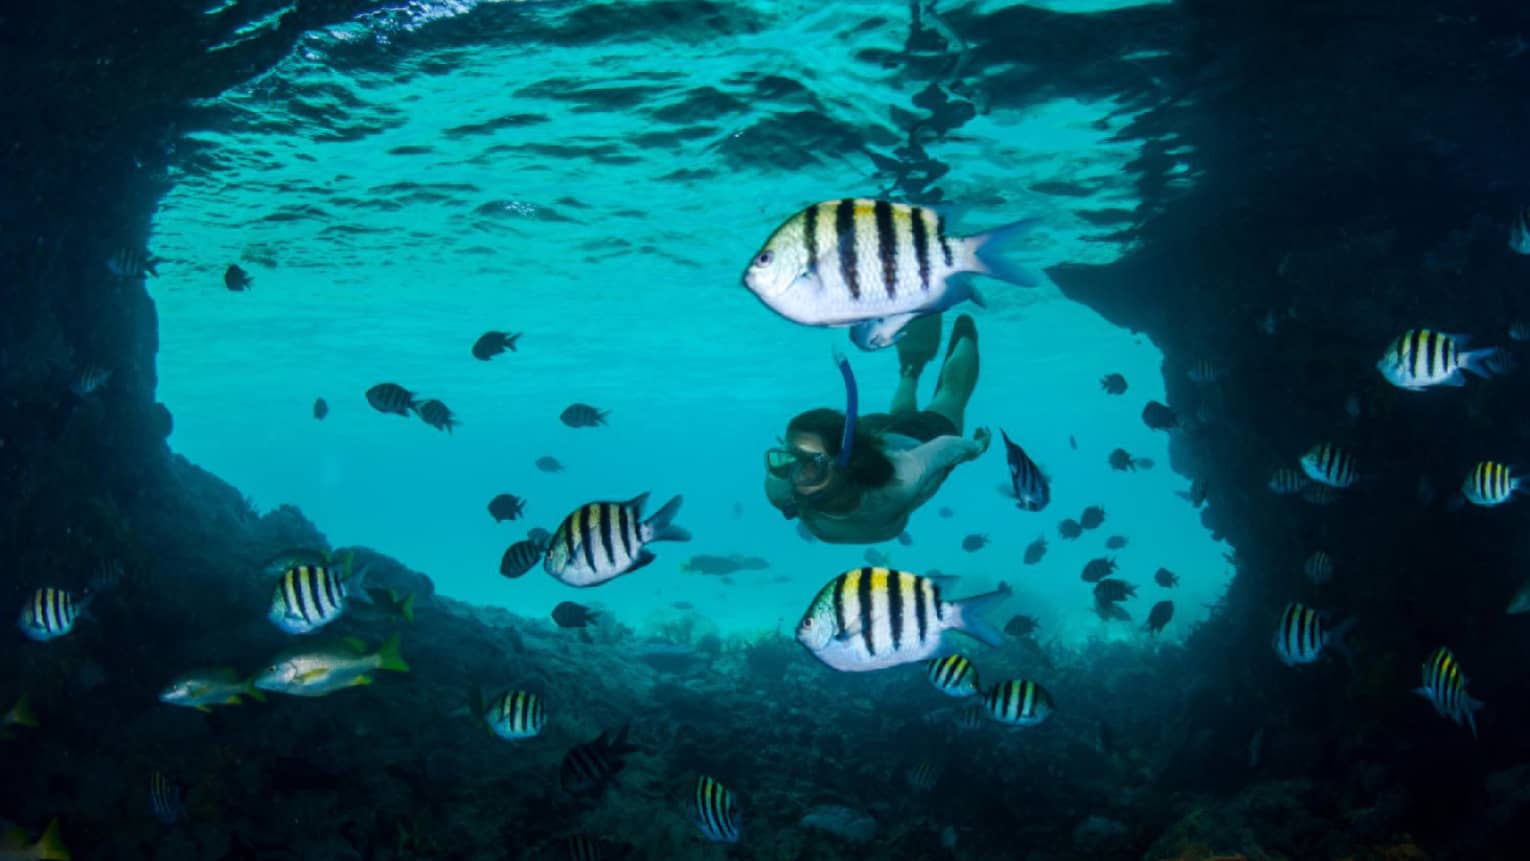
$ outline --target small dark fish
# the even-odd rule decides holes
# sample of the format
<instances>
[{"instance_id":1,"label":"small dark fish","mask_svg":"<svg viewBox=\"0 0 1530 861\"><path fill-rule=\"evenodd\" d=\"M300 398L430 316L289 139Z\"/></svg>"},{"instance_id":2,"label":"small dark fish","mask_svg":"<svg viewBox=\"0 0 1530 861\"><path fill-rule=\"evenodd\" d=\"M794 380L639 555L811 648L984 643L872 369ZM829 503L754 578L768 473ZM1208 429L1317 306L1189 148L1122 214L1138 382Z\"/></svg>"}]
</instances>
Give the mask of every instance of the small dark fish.
<instances>
[{"instance_id":1,"label":"small dark fish","mask_svg":"<svg viewBox=\"0 0 1530 861\"><path fill-rule=\"evenodd\" d=\"M1193 507L1199 508L1203 505L1207 498L1208 486L1206 480L1198 477L1192 481L1190 488L1188 492L1177 492L1180 497L1185 499L1191 503Z\"/></svg>"},{"instance_id":2,"label":"small dark fish","mask_svg":"<svg viewBox=\"0 0 1530 861\"><path fill-rule=\"evenodd\" d=\"M1118 568L1114 558L1106 557L1098 557L1088 561L1084 567L1081 575L1084 582L1097 583L1107 577Z\"/></svg>"},{"instance_id":3,"label":"small dark fish","mask_svg":"<svg viewBox=\"0 0 1530 861\"><path fill-rule=\"evenodd\" d=\"M560 416L561 421L567 426L573 428L595 427L607 424L606 417L610 412L606 410L601 410L587 404L575 403L565 409Z\"/></svg>"},{"instance_id":4,"label":"small dark fish","mask_svg":"<svg viewBox=\"0 0 1530 861\"><path fill-rule=\"evenodd\" d=\"M479 337L472 347L471 351L474 358L485 361L508 350L517 351L516 342L522 333L510 333L490 330Z\"/></svg>"},{"instance_id":5,"label":"small dark fish","mask_svg":"<svg viewBox=\"0 0 1530 861\"><path fill-rule=\"evenodd\" d=\"M234 292L242 292L251 288L253 281L252 277L244 270L236 264L230 264L224 274L224 283L227 289Z\"/></svg>"},{"instance_id":6,"label":"small dark fish","mask_svg":"<svg viewBox=\"0 0 1530 861\"><path fill-rule=\"evenodd\" d=\"M1091 530L1096 528L1102 524L1105 519L1105 513L1102 507L1096 505L1087 507L1083 512L1080 519L1080 525L1085 529Z\"/></svg>"},{"instance_id":7,"label":"small dark fish","mask_svg":"<svg viewBox=\"0 0 1530 861\"><path fill-rule=\"evenodd\" d=\"M964 537L961 543L962 549L968 552L975 552L987 546L990 542L989 535L974 533Z\"/></svg>"},{"instance_id":8,"label":"small dark fish","mask_svg":"<svg viewBox=\"0 0 1530 861\"><path fill-rule=\"evenodd\" d=\"M451 433L452 429L460 424L451 411L444 403L436 399L430 399L418 405L417 412L421 419L434 428Z\"/></svg>"},{"instance_id":9,"label":"small dark fish","mask_svg":"<svg viewBox=\"0 0 1530 861\"><path fill-rule=\"evenodd\" d=\"M762 558L735 554L728 556L700 554L692 557L679 567L681 571L709 575L725 575L744 570L762 570L770 567L769 561Z\"/></svg>"},{"instance_id":10,"label":"small dark fish","mask_svg":"<svg viewBox=\"0 0 1530 861\"><path fill-rule=\"evenodd\" d=\"M1025 637L1034 633L1039 627L1038 621L1033 617L1022 615L1015 615L1004 627L1005 633L1018 637Z\"/></svg>"},{"instance_id":11,"label":"small dark fish","mask_svg":"<svg viewBox=\"0 0 1530 861\"><path fill-rule=\"evenodd\" d=\"M559 473L564 471L564 467L557 458L550 456L541 456L535 462L535 466L541 471L548 473Z\"/></svg>"},{"instance_id":12,"label":"small dark fish","mask_svg":"<svg viewBox=\"0 0 1530 861\"><path fill-rule=\"evenodd\" d=\"M382 413L406 416L417 407L414 393L394 383L381 383L369 389L366 393L366 398L372 407Z\"/></svg>"},{"instance_id":13,"label":"small dark fish","mask_svg":"<svg viewBox=\"0 0 1530 861\"><path fill-rule=\"evenodd\" d=\"M1148 428L1155 430L1167 430L1177 427L1179 422L1176 412L1166 405L1156 401L1149 401L1143 409L1142 419Z\"/></svg>"},{"instance_id":14,"label":"small dark fish","mask_svg":"<svg viewBox=\"0 0 1530 861\"><path fill-rule=\"evenodd\" d=\"M1113 395L1119 395L1124 394L1127 390L1127 382L1123 375L1116 373L1111 373L1102 378L1100 381L1102 389L1108 394Z\"/></svg>"},{"instance_id":15,"label":"small dark fish","mask_svg":"<svg viewBox=\"0 0 1530 861\"><path fill-rule=\"evenodd\" d=\"M734 519L742 519L744 512L744 506L742 502L735 501L732 507L732 512Z\"/></svg>"},{"instance_id":16,"label":"small dark fish","mask_svg":"<svg viewBox=\"0 0 1530 861\"><path fill-rule=\"evenodd\" d=\"M685 611L694 609L694 605L688 601L675 601L670 605L675 609Z\"/></svg>"},{"instance_id":17,"label":"small dark fish","mask_svg":"<svg viewBox=\"0 0 1530 861\"><path fill-rule=\"evenodd\" d=\"M939 517L948 519L954 516L954 510L948 506L943 506L937 511Z\"/></svg>"},{"instance_id":18,"label":"small dark fish","mask_svg":"<svg viewBox=\"0 0 1530 861\"><path fill-rule=\"evenodd\" d=\"M1005 447L1010 479L1009 487L1001 487L1001 492L1016 500L1018 508L1025 511L1039 511L1044 509L1050 501L1050 490L1048 478L1022 448L1011 440L1001 427L1001 434Z\"/></svg>"},{"instance_id":19,"label":"small dark fish","mask_svg":"<svg viewBox=\"0 0 1530 861\"><path fill-rule=\"evenodd\" d=\"M1108 462L1112 469L1118 471L1133 471L1143 464L1143 459L1135 459L1125 449L1117 448L1111 452L1108 458ZM1150 468L1152 464L1149 460L1146 465Z\"/></svg>"},{"instance_id":20,"label":"small dark fish","mask_svg":"<svg viewBox=\"0 0 1530 861\"><path fill-rule=\"evenodd\" d=\"M1172 601L1165 600L1157 603L1151 608L1145 627L1149 632L1155 635L1165 627L1173 617L1174 606Z\"/></svg>"},{"instance_id":21,"label":"small dark fish","mask_svg":"<svg viewBox=\"0 0 1530 861\"><path fill-rule=\"evenodd\" d=\"M1043 535L1039 537L1029 544L1026 549L1023 558L1024 564L1031 565L1037 564L1044 556L1047 550L1047 543Z\"/></svg>"},{"instance_id":22,"label":"small dark fish","mask_svg":"<svg viewBox=\"0 0 1530 861\"><path fill-rule=\"evenodd\" d=\"M1102 621L1131 621L1131 614L1117 603L1113 602L1096 600L1093 605L1093 609Z\"/></svg>"},{"instance_id":23,"label":"small dark fish","mask_svg":"<svg viewBox=\"0 0 1530 861\"><path fill-rule=\"evenodd\" d=\"M560 781L563 788L572 794L593 794L601 792L625 767L624 755L638 751L637 747L625 743L629 727L623 726L613 739L604 731L593 741L577 745L569 749L563 758L560 768Z\"/></svg>"},{"instance_id":24,"label":"small dark fish","mask_svg":"<svg viewBox=\"0 0 1530 861\"><path fill-rule=\"evenodd\" d=\"M1155 572L1154 578L1157 585L1166 588L1172 588L1178 585L1180 581L1179 577L1168 569L1162 567Z\"/></svg>"},{"instance_id":25,"label":"small dark fish","mask_svg":"<svg viewBox=\"0 0 1530 861\"><path fill-rule=\"evenodd\" d=\"M875 548L867 548L863 554L864 561L869 565L876 567L886 567L890 565L891 559L887 554Z\"/></svg>"},{"instance_id":26,"label":"small dark fish","mask_svg":"<svg viewBox=\"0 0 1530 861\"><path fill-rule=\"evenodd\" d=\"M488 505L488 511L497 523L509 520L515 520L522 516L525 504L525 500L512 494L505 493L495 496Z\"/></svg>"},{"instance_id":27,"label":"small dark fish","mask_svg":"<svg viewBox=\"0 0 1530 861\"><path fill-rule=\"evenodd\" d=\"M507 578L519 578L541 562L546 548L546 543L528 539L514 543L509 546L503 555L500 565L500 573Z\"/></svg>"},{"instance_id":28,"label":"small dark fish","mask_svg":"<svg viewBox=\"0 0 1530 861\"><path fill-rule=\"evenodd\" d=\"M1104 546L1108 549L1113 550L1118 550L1122 549L1128 545L1129 541L1127 537L1122 535L1112 535L1106 539Z\"/></svg>"},{"instance_id":29,"label":"small dark fish","mask_svg":"<svg viewBox=\"0 0 1530 861\"><path fill-rule=\"evenodd\" d=\"M1073 435L1069 435L1069 440L1070 448L1075 451L1078 450L1078 445L1076 439Z\"/></svg>"},{"instance_id":30,"label":"small dark fish","mask_svg":"<svg viewBox=\"0 0 1530 861\"><path fill-rule=\"evenodd\" d=\"M329 413L329 407L324 398L320 397L315 400L313 407L313 415L315 419L321 421L326 418Z\"/></svg>"},{"instance_id":31,"label":"small dark fish","mask_svg":"<svg viewBox=\"0 0 1530 861\"><path fill-rule=\"evenodd\" d=\"M1134 464L1136 468L1147 470L1153 469L1156 464L1154 460L1150 458L1140 457L1134 459Z\"/></svg>"},{"instance_id":32,"label":"small dark fish","mask_svg":"<svg viewBox=\"0 0 1530 861\"><path fill-rule=\"evenodd\" d=\"M1135 596L1136 590L1135 585L1113 578L1101 580L1095 584L1094 593L1097 602L1119 602Z\"/></svg>"},{"instance_id":33,"label":"small dark fish","mask_svg":"<svg viewBox=\"0 0 1530 861\"><path fill-rule=\"evenodd\" d=\"M1074 540L1080 537L1083 532L1081 525L1076 521L1070 518L1060 522L1058 526L1058 532L1060 537L1066 540Z\"/></svg>"},{"instance_id":34,"label":"small dark fish","mask_svg":"<svg viewBox=\"0 0 1530 861\"><path fill-rule=\"evenodd\" d=\"M897 542L901 545L906 547L913 545L914 541L911 535L906 531L902 531L896 538Z\"/></svg>"},{"instance_id":35,"label":"small dark fish","mask_svg":"<svg viewBox=\"0 0 1530 861\"><path fill-rule=\"evenodd\" d=\"M582 628L597 621L596 617L598 613L583 605L573 602L565 601L558 604L552 611L552 618L560 627L569 628Z\"/></svg>"}]
</instances>

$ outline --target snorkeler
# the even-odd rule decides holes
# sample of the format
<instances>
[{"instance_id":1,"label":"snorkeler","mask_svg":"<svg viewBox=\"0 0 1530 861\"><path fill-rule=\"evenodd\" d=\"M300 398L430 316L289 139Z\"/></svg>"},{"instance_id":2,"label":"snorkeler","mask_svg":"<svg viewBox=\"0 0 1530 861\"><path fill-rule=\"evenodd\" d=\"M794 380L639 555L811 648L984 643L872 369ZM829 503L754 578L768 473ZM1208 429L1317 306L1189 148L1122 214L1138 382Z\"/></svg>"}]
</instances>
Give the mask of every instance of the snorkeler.
<instances>
[{"instance_id":1,"label":"snorkeler","mask_svg":"<svg viewBox=\"0 0 1530 861\"><path fill-rule=\"evenodd\" d=\"M939 349L940 315L923 317L908 326L907 335L896 344L900 360L900 379L888 413L858 416L857 387L847 359L836 357L848 394L845 413L824 407L802 413L788 423L784 446L766 451L766 497L788 518L798 518L814 536L828 543L869 544L890 540L903 532L911 513L933 496L956 465L978 458L988 449L992 435L985 427L976 430L971 441L963 437L964 412L978 378L979 360L976 329L971 318L965 314L956 319L934 396L924 411L916 407L918 376Z\"/></svg>"}]
</instances>

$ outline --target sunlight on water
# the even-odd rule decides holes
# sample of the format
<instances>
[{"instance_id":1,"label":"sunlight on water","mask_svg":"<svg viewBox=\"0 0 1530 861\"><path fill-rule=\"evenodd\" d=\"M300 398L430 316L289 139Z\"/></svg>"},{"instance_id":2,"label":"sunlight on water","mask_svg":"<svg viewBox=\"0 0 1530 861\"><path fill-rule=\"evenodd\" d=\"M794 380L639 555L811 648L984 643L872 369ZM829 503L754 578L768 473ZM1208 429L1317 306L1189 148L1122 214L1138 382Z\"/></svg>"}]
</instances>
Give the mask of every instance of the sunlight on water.
<instances>
[{"instance_id":1,"label":"sunlight on water","mask_svg":"<svg viewBox=\"0 0 1530 861\"><path fill-rule=\"evenodd\" d=\"M176 413L174 448L248 492L262 508L297 503L336 544L368 543L430 574L444 593L540 616L561 599L604 605L629 624L663 617L687 601L728 629L790 625L824 580L861 562L863 548L805 544L763 497L761 455L796 411L843 401L829 353L846 345L844 332L800 328L775 317L738 284L743 266L778 222L808 202L878 189L863 148L897 145L885 105L905 106L924 83L854 59L860 49L898 49L900 26L853 29L865 16L819 8L798 18L764 5L749 46L769 52L768 69L728 40L577 47L539 43L475 46L472 64L429 36L446 24L391 29L388 50L342 68L338 40L310 40L273 73L208 105L220 119L192 135L155 227L153 249L171 261L152 285L161 317L160 396ZM1008 580L1019 598L1005 611L1040 614L1049 636L1135 636L1135 626L1106 630L1092 615L1079 572L1111 533L1130 536L1120 575L1142 588L1131 607L1139 625L1154 600L1175 598L1179 635L1226 584L1222 552L1175 493L1188 483L1170 471L1165 436L1144 429L1137 415L1148 398L1163 399L1159 351L1054 292L987 283L988 311L975 309L983 351L983 376L966 424L1008 429L1054 477L1054 503L1042 514L1019 513L993 490L1006 475L1001 449L959 470L910 525L915 545L882 547L899 567L962 573L958 597ZM1061 95L1021 111L993 109L927 149L953 169L941 183L949 200L974 202L959 223L970 231L1035 214L1046 224L1018 253L1037 264L1109 262L1127 250L1076 212L1133 210L1133 145L1113 135L1133 115L1112 102ZM652 510L676 492L687 497L677 521L697 535L694 544L659 544L653 567L595 590L573 591L536 571L515 582L496 574L501 552L533 525L551 529L574 506L593 499L625 499L649 490ZM384 380L445 400L464 422L452 435L369 409L362 393ZM771 569L737 574L732 584L676 570L693 552L765 556ZM870 409L886 404L898 367L892 352L852 355ZM1093 503L1108 510L1106 525L1073 545L1056 539L1055 523ZM524 330L519 352L478 363L467 350L484 329ZM609 428L569 430L556 418L574 400L612 410ZM494 525L484 506L501 491L527 497L526 520ZM1117 445L1159 463L1152 472L1111 473L1104 458ZM223 291L221 269L238 260L256 277L251 293ZM1044 532L1053 548L1039 567L1018 564L1025 545ZM1133 387L1123 399L1101 394L1098 377L1123 371ZM1179 572L1185 585L1169 596L1150 583L1159 565ZM994 544L972 555L958 545L967 533L990 533ZM550 476L532 467L537 456L556 455L568 471ZM321 424L309 412L318 395L333 409ZM1035 191L1064 181L1066 195Z\"/></svg>"}]
</instances>

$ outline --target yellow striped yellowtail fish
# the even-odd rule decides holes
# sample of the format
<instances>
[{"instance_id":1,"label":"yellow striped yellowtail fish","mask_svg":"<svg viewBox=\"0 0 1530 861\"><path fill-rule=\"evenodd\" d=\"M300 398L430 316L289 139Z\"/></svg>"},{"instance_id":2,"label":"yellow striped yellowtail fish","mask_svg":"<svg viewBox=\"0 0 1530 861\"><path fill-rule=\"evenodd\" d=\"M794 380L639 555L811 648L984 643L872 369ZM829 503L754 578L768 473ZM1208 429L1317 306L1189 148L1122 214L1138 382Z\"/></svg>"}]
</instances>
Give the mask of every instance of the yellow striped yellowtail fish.
<instances>
[{"instance_id":1,"label":"yellow striped yellowtail fish","mask_svg":"<svg viewBox=\"0 0 1530 861\"><path fill-rule=\"evenodd\" d=\"M29 697L23 694L15 703L0 719L0 741L10 740L12 727L35 728L41 726L31 706Z\"/></svg>"},{"instance_id":2,"label":"yellow striped yellowtail fish","mask_svg":"<svg viewBox=\"0 0 1530 861\"><path fill-rule=\"evenodd\" d=\"M168 704L208 711L215 705L240 705L244 696L260 702L265 702L265 695L254 687L252 680L246 679L230 668L194 671L181 676L174 680L160 692L159 699Z\"/></svg>"},{"instance_id":3,"label":"yellow striped yellowtail fish","mask_svg":"<svg viewBox=\"0 0 1530 861\"><path fill-rule=\"evenodd\" d=\"M1525 478L1512 475L1510 467L1498 462L1490 461L1476 463L1463 483L1462 493L1466 500L1478 506L1489 507L1499 505L1509 501L1515 492L1523 491Z\"/></svg>"},{"instance_id":4,"label":"yellow striped yellowtail fish","mask_svg":"<svg viewBox=\"0 0 1530 861\"><path fill-rule=\"evenodd\" d=\"M514 741L529 739L540 734L546 723L546 712L540 697L527 691L505 691L486 703L483 699L481 692L475 692L474 711L493 734L505 740Z\"/></svg>"},{"instance_id":5,"label":"yellow striped yellowtail fish","mask_svg":"<svg viewBox=\"0 0 1530 861\"><path fill-rule=\"evenodd\" d=\"M364 642L350 637L339 643L288 650L279 656L256 677L253 684L261 690L307 697L319 697L345 688L372 684L372 673L382 670L406 673L409 668L400 654L400 637L396 634L381 645L376 652L368 652Z\"/></svg>"},{"instance_id":6,"label":"yellow striped yellowtail fish","mask_svg":"<svg viewBox=\"0 0 1530 861\"><path fill-rule=\"evenodd\" d=\"M1314 481L1333 487L1343 489L1354 485L1360 478L1353 455L1348 451L1332 443L1325 442L1314 445L1301 459L1300 464L1304 473Z\"/></svg>"},{"instance_id":7,"label":"yellow striped yellowtail fish","mask_svg":"<svg viewBox=\"0 0 1530 861\"><path fill-rule=\"evenodd\" d=\"M1386 380L1401 389L1416 391L1437 386L1459 387L1465 384L1465 371L1484 378L1491 377L1499 369L1493 364L1500 352L1497 348L1466 350L1470 338L1465 335L1444 333L1429 329L1413 329L1405 332L1392 341L1376 365Z\"/></svg>"},{"instance_id":8,"label":"yellow striped yellowtail fish","mask_svg":"<svg viewBox=\"0 0 1530 861\"><path fill-rule=\"evenodd\" d=\"M374 600L361 588L363 576L353 573L351 555L346 555L343 572L330 565L295 565L279 575L267 616L278 628L290 634L304 634L313 632L333 622L343 614L348 600L352 598L370 603Z\"/></svg>"},{"instance_id":9,"label":"yellow striped yellowtail fish","mask_svg":"<svg viewBox=\"0 0 1530 861\"><path fill-rule=\"evenodd\" d=\"M970 273L979 273L1024 286L1039 286L1044 276L1001 258L996 250L1037 225L1038 219L1018 221L978 235L959 237L948 234L945 217L928 208L877 200L848 198L815 204L793 215L778 227L755 255L743 277L744 285L772 310L793 322L816 326L851 327L851 339L863 349L880 349L900 340L905 326L919 316L937 313L969 299L982 306L982 297L971 285Z\"/></svg>"},{"instance_id":10,"label":"yellow striped yellowtail fish","mask_svg":"<svg viewBox=\"0 0 1530 861\"><path fill-rule=\"evenodd\" d=\"M1034 727L1048 719L1056 708L1049 693L1036 682L1029 680L1011 680L996 684L986 695L983 701L989 715L994 720L1007 725L1022 728Z\"/></svg>"},{"instance_id":11,"label":"yellow striped yellowtail fish","mask_svg":"<svg viewBox=\"0 0 1530 861\"><path fill-rule=\"evenodd\" d=\"M1424 662L1422 670L1423 684L1413 691L1428 700L1440 715L1450 719L1458 725L1465 724L1475 738L1477 734L1474 713L1482 707L1483 703L1469 696L1465 688L1468 679L1461 670L1459 663L1450 648L1440 647Z\"/></svg>"},{"instance_id":12,"label":"yellow striped yellowtail fish","mask_svg":"<svg viewBox=\"0 0 1530 861\"><path fill-rule=\"evenodd\" d=\"M1331 648L1348 657L1348 653L1343 643L1343 637L1354 624L1354 620L1350 619L1336 626L1330 626L1321 613L1305 605L1294 602L1286 606L1274 636L1273 644L1278 656L1288 666L1316 663L1325 651Z\"/></svg>"},{"instance_id":13,"label":"yellow striped yellowtail fish","mask_svg":"<svg viewBox=\"0 0 1530 861\"><path fill-rule=\"evenodd\" d=\"M0 861L69 861L72 857L69 851L62 842L59 819L55 818L48 823L43 833L36 842L28 843L29 836L25 829L18 827L7 827L0 836Z\"/></svg>"},{"instance_id":14,"label":"yellow striped yellowtail fish","mask_svg":"<svg viewBox=\"0 0 1530 861\"><path fill-rule=\"evenodd\" d=\"M564 519L552 536L543 564L545 572L566 584L577 587L595 586L639 569L654 561L655 555L645 546L656 541L689 541L690 532L672 523L684 499L676 495L649 519L642 520L643 510L649 494L645 493L627 502L593 502L577 508Z\"/></svg>"},{"instance_id":15,"label":"yellow striped yellowtail fish","mask_svg":"<svg viewBox=\"0 0 1530 861\"><path fill-rule=\"evenodd\" d=\"M734 794L714 778L704 775L699 778L694 792L687 805L690 816L705 838L712 842L731 844L740 840L740 818Z\"/></svg>"},{"instance_id":16,"label":"yellow striped yellowtail fish","mask_svg":"<svg viewBox=\"0 0 1530 861\"><path fill-rule=\"evenodd\" d=\"M979 692L978 675L976 669L968 658L959 654L952 654L929 661L927 674L930 681L936 689L949 696L962 698L975 695Z\"/></svg>"},{"instance_id":17,"label":"yellow striped yellowtail fish","mask_svg":"<svg viewBox=\"0 0 1530 861\"><path fill-rule=\"evenodd\" d=\"M978 614L981 608L1001 601L1011 593L1008 585L1000 583L999 590L949 603L941 597L939 584L929 577L883 568L865 567L846 571L822 587L796 628L797 640L827 665L841 671L868 671L929 659L942 649L942 633L952 630L961 631L992 647L1002 645L1002 635Z\"/></svg>"}]
</instances>

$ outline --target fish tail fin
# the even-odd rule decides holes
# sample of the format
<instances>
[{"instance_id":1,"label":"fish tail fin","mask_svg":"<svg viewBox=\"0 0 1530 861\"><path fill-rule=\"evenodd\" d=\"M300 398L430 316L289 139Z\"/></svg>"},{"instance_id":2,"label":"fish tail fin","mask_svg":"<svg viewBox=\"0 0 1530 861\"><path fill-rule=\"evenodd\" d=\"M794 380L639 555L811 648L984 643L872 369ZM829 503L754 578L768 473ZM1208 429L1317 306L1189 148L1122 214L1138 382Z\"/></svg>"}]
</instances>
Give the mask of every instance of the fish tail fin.
<instances>
[{"instance_id":1,"label":"fish tail fin","mask_svg":"<svg viewBox=\"0 0 1530 861\"><path fill-rule=\"evenodd\" d=\"M403 658L400 651L401 638L399 634L395 633L380 646L377 653L379 660L378 669L400 672L408 672L410 668Z\"/></svg>"},{"instance_id":2,"label":"fish tail fin","mask_svg":"<svg viewBox=\"0 0 1530 861\"><path fill-rule=\"evenodd\" d=\"M682 542L689 541L692 537L689 531L672 523L683 501L683 495L676 495L644 522L651 532L651 541L673 541Z\"/></svg>"},{"instance_id":3,"label":"fish tail fin","mask_svg":"<svg viewBox=\"0 0 1530 861\"><path fill-rule=\"evenodd\" d=\"M400 614L405 621L411 623L414 621L414 610L416 599L416 595L411 592L406 595L402 601L398 605L398 609Z\"/></svg>"},{"instance_id":4,"label":"fish tail fin","mask_svg":"<svg viewBox=\"0 0 1530 861\"><path fill-rule=\"evenodd\" d=\"M1460 356L1461 367L1474 375L1485 378L1503 374L1513 369L1512 359L1498 348L1490 347L1462 352Z\"/></svg>"},{"instance_id":5,"label":"fish tail fin","mask_svg":"<svg viewBox=\"0 0 1530 861\"><path fill-rule=\"evenodd\" d=\"M1343 621L1330 630L1329 637L1326 645L1334 650L1344 658L1347 663L1352 663L1353 657L1345 639L1355 626L1357 620L1353 617Z\"/></svg>"},{"instance_id":6,"label":"fish tail fin","mask_svg":"<svg viewBox=\"0 0 1530 861\"><path fill-rule=\"evenodd\" d=\"M37 728L39 723L33 710L28 696L23 695L13 707L8 715L10 723L31 728Z\"/></svg>"},{"instance_id":7,"label":"fish tail fin","mask_svg":"<svg viewBox=\"0 0 1530 861\"><path fill-rule=\"evenodd\" d=\"M1483 708L1485 703L1469 696L1465 698L1462 710L1463 716L1474 739L1478 737L1478 732L1475 717L1475 712Z\"/></svg>"},{"instance_id":8,"label":"fish tail fin","mask_svg":"<svg viewBox=\"0 0 1530 861\"><path fill-rule=\"evenodd\" d=\"M1004 641L1000 632L990 623L980 615L980 611L990 605L998 603L1010 597L1012 590L1006 583L1001 583L995 591L970 597L954 602L955 613L954 628L992 647L1001 647Z\"/></svg>"},{"instance_id":9,"label":"fish tail fin","mask_svg":"<svg viewBox=\"0 0 1530 861\"><path fill-rule=\"evenodd\" d=\"M1009 223L966 239L970 251L973 270L1023 287L1036 287L1049 283L1046 275L1041 271L1020 265L1002 256L1003 248L1041 224L1041 218L1030 218Z\"/></svg>"},{"instance_id":10,"label":"fish tail fin","mask_svg":"<svg viewBox=\"0 0 1530 861\"><path fill-rule=\"evenodd\" d=\"M512 333L505 338L504 343L505 345L510 351L517 352L517 342L522 333Z\"/></svg>"},{"instance_id":11,"label":"fish tail fin","mask_svg":"<svg viewBox=\"0 0 1530 861\"><path fill-rule=\"evenodd\" d=\"M32 849L36 858L42 861L71 861L72 856L62 842L60 822L55 817L49 823L43 834Z\"/></svg>"}]
</instances>

